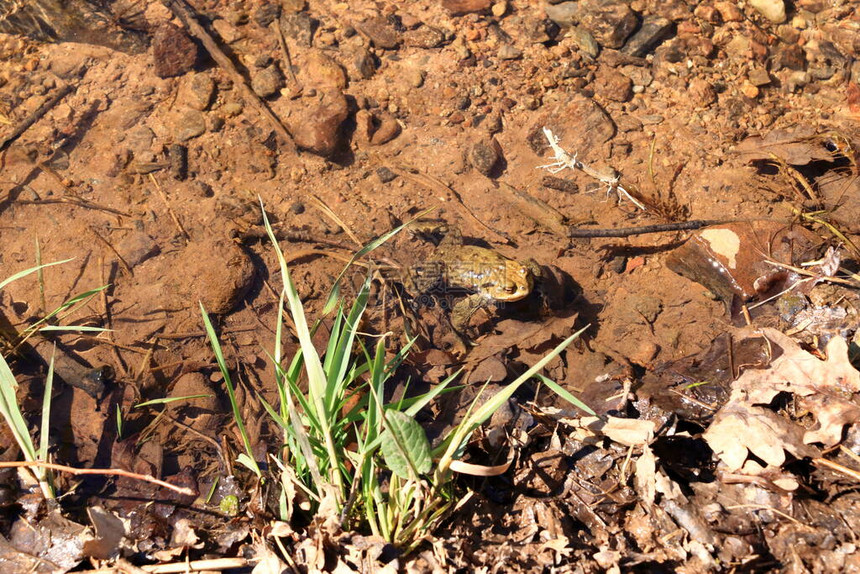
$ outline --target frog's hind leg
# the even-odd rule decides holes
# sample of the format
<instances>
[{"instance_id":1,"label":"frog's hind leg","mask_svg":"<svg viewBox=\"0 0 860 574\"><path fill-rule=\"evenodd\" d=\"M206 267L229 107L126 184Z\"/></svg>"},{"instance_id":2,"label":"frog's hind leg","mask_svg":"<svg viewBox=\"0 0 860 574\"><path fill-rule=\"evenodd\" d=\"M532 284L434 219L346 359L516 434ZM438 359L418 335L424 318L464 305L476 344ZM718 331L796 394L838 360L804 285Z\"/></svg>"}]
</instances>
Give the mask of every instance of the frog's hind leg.
<instances>
[{"instance_id":1,"label":"frog's hind leg","mask_svg":"<svg viewBox=\"0 0 860 574\"><path fill-rule=\"evenodd\" d=\"M451 313L451 323L454 330L462 336L464 336L470 320L477 311L488 306L488 301L486 297L480 294L472 294L458 302L453 307Z\"/></svg>"}]
</instances>

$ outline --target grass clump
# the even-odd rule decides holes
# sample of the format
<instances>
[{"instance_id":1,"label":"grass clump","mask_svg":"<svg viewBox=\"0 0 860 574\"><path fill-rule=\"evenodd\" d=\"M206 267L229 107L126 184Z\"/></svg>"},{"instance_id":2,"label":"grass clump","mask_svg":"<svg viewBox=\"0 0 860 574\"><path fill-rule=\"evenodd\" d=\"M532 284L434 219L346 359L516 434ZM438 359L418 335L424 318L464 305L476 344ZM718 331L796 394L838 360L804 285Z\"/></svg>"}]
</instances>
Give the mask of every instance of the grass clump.
<instances>
[{"instance_id":1,"label":"grass clump","mask_svg":"<svg viewBox=\"0 0 860 574\"><path fill-rule=\"evenodd\" d=\"M291 519L297 502L311 513L319 524L370 531L408 552L430 533L455 502L452 466L462 455L474 431L530 379L583 332L573 334L521 376L479 407L474 409L433 449L422 427L415 421L415 415L448 387L460 373L455 373L428 393L392 403L384 403L385 386L407 354L414 340L392 358L386 358L384 335L375 338L358 332L368 301L371 281L366 279L348 309L342 302L338 288L344 269L333 288L325 309L336 309L325 351L320 355L313 343L313 336L320 323L310 324L286 263L264 212L265 226L278 258L283 282L272 359L275 366L278 400L275 406L258 397L281 433L283 443L272 457L272 468L281 487L279 506L282 521ZM265 476L254 456L236 403L233 385L213 328L204 310L202 317L224 379L245 451L237 459L259 477ZM290 360L281 356L285 301L288 307L300 348ZM353 261L376 248L400 230L402 226L365 246L353 257Z\"/></svg>"}]
</instances>

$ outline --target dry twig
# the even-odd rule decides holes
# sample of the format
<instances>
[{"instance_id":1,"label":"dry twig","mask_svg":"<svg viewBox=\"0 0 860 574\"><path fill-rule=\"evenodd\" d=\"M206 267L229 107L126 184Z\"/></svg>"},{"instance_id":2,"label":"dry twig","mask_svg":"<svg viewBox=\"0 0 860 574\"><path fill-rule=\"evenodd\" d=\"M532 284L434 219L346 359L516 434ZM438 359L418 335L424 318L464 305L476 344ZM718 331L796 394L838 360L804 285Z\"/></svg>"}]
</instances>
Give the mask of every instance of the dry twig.
<instances>
[{"instance_id":1,"label":"dry twig","mask_svg":"<svg viewBox=\"0 0 860 574\"><path fill-rule=\"evenodd\" d=\"M39 467L77 475L97 475L120 476L128 478L152 483L158 486L172 490L180 494L191 496L198 494L189 488L177 486L158 479L150 475L144 475L120 469L87 469L75 468L63 465L39 461L8 461L6 462L0 462L0 468Z\"/></svg>"}]
</instances>

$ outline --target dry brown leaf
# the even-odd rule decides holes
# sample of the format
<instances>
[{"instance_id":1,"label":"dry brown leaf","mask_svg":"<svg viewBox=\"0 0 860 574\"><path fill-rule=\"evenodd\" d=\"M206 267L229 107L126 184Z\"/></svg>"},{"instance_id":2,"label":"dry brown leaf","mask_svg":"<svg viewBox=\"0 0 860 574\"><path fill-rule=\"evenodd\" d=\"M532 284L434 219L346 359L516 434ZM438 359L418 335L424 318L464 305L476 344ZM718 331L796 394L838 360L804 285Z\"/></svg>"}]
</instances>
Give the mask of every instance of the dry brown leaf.
<instances>
[{"instance_id":1,"label":"dry brown leaf","mask_svg":"<svg viewBox=\"0 0 860 574\"><path fill-rule=\"evenodd\" d=\"M635 466L635 471L634 482L636 489L645 508L652 508L656 497L656 458L650 446L644 445L642 454L637 460Z\"/></svg>"},{"instance_id":2,"label":"dry brown leaf","mask_svg":"<svg viewBox=\"0 0 860 574\"><path fill-rule=\"evenodd\" d=\"M853 402L855 393L860 392L860 372L853 368L848 359L848 348L844 339L835 336L828 344L826 350L827 359L823 361L800 348L793 339L774 329L762 329L757 331L747 330L746 336L764 336L782 351L767 369L748 369L733 383L730 398L715 416L713 422L703 436L720 459L732 470L741 469L750 451L769 465L780 466L785 460L785 450L797 457L815 456L818 450L808 446L814 442L830 446L839 442L844 424L855 421L860 413L860 405ZM817 421L817 428L808 429L766 407L778 394L783 392L793 394L800 405L805 406Z\"/></svg>"},{"instance_id":3,"label":"dry brown leaf","mask_svg":"<svg viewBox=\"0 0 860 574\"><path fill-rule=\"evenodd\" d=\"M774 130L763 136L750 136L736 146L734 151L742 155L749 161L771 159L773 155L791 165L805 165L815 161L834 161L834 155L825 147L823 139L815 137L815 129L804 126L798 126L790 130Z\"/></svg>"}]
</instances>

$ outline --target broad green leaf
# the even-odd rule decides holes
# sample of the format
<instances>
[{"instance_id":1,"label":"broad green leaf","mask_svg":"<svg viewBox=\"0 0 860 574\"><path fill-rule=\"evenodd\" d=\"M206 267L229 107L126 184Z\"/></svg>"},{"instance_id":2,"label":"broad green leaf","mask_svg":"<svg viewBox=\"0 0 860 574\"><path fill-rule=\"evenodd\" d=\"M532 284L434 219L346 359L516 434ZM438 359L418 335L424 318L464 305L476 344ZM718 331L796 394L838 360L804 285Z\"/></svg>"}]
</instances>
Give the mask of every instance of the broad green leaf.
<instances>
[{"instance_id":1,"label":"broad green leaf","mask_svg":"<svg viewBox=\"0 0 860 574\"><path fill-rule=\"evenodd\" d=\"M407 479L429 472L431 468L430 446L423 428L411 417L399 411L390 411L385 413L386 427L382 434L381 451L387 466L399 477Z\"/></svg>"}]
</instances>

